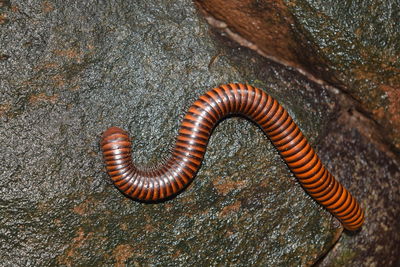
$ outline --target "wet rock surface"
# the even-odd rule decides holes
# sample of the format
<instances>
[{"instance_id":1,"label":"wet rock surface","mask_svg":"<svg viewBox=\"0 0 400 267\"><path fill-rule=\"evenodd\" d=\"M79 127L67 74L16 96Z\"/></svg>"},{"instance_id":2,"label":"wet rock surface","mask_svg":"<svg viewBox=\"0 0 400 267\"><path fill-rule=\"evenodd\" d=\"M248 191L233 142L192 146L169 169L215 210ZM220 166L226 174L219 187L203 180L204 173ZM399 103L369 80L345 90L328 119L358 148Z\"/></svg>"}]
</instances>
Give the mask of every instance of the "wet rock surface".
<instances>
[{"instance_id":1,"label":"wet rock surface","mask_svg":"<svg viewBox=\"0 0 400 267\"><path fill-rule=\"evenodd\" d=\"M400 190L399 182L399 117L400 111L399 100L400 80L399 69L400 57L398 15L400 8L398 1L267 1L240 1L206 0L196 2L209 23L225 33L234 40L256 51L260 54L290 67L294 67L309 79L325 86L337 96L337 118L328 127L328 135L322 138L321 148L324 156L331 154L341 155L342 162L334 166L341 166L340 177L354 183L348 187L357 195L362 197L362 202L366 208L366 223L362 231L355 235L343 235L332 251L318 263L322 266L353 266L358 265L379 266L398 266L400 262L397 254L399 250L400 226L398 222ZM314 58L291 57L287 60L291 53L281 53L280 47L286 51L298 51L304 49L303 56L313 53L322 59L313 61L328 72L319 72L306 67ZM214 8L219 5L223 6L226 1L228 10ZM303 36L308 41L298 44L292 40L303 40ZM285 25L276 23L284 13L287 18L279 20ZM266 40L275 40L270 43L264 43ZM328 163L337 160L325 159ZM326 73L333 77L326 79ZM233 21L232 17L241 17Z\"/></svg>"},{"instance_id":2,"label":"wet rock surface","mask_svg":"<svg viewBox=\"0 0 400 267\"><path fill-rule=\"evenodd\" d=\"M168 154L183 113L198 96L213 86L232 81L248 82L263 88L282 102L314 144L326 123L326 117L333 113L329 103L333 101L327 93L295 73L261 59L255 53L236 47L227 47L212 38L207 24L200 20L190 0L172 3L120 1L111 3L94 1L58 2L31 1L27 2L9 2L2 11L7 20L1 26L1 53L8 56L1 63L1 130L2 157L0 190L1 196L1 256L3 265L36 266L61 265L65 266L88 265L138 264L201 265L234 263L239 265L258 264L304 264L313 262L330 247L341 230L329 214L307 196L290 173L270 143L257 127L242 119L231 119L220 124L211 139L205 161L193 184L175 199L159 204L148 205L127 199L114 188L104 171L99 150L99 136L108 127L114 125L127 129L134 138L134 156L138 164L154 165Z\"/></svg>"},{"instance_id":3,"label":"wet rock surface","mask_svg":"<svg viewBox=\"0 0 400 267\"><path fill-rule=\"evenodd\" d=\"M324 83L328 82L335 85L338 82L329 69L329 62L320 54L316 46L309 42L307 36L295 19L290 10L286 5L284 1L268 0L259 1L249 0L196 0L195 3L208 22L213 26L224 32L231 38L242 45L256 51L263 56L287 66L296 68L298 71L306 75L311 80L318 83Z\"/></svg>"},{"instance_id":4,"label":"wet rock surface","mask_svg":"<svg viewBox=\"0 0 400 267\"><path fill-rule=\"evenodd\" d=\"M297 21L307 33L311 42L316 44L323 56L329 60L329 65L344 85L342 89L359 101L364 109L371 113L371 117L381 125L388 142L392 145L392 149L400 154L400 106L399 102L400 90L400 20L399 16L400 10L400 2L395 0L383 1L344 1L332 0L326 1L302 0L287 0L286 2Z\"/></svg>"},{"instance_id":5,"label":"wet rock surface","mask_svg":"<svg viewBox=\"0 0 400 267\"><path fill-rule=\"evenodd\" d=\"M353 166L342 169L342 154L352 155L353 147L341 146L338 140L348 133L339 126L331 133L332 119L339 125L346 122L334 119L341 108L336 91L327 90L294 71L259 57L256 53L240 47L211 31L190 1L128 1L101 2L97 1L34 1L24 2L2 1L1 5L0 26L0 135L2 164L0 168L0 240L2 264L24 266L60 266L137 265L200 265L235 264L245 266L250 264L267 265L310 265L328 251L341 232L341 228L331 216L302 190L266 137L252 124L242 119L232 119L222 122L213 133L204 163L192 185L174 199L163 203L149 205L128 200L114 188L104 171L98 144L101 133L112 124L127 129L134 139L134 157L139 165L153 165L165 158L172 146L182 114L197 97L211 87L228 82L247 82L264 89L284 105L317 150L334 174L352 190L356 190L359 179L346 176ZM361 163L376 159L368 156L373 147L365 152L364 143L353 143L360 147ZM382 170L396 170L396 166L386 169L390 161L382 161ZM381 217L389 221L394 215L390 213ZM351 244L353 239L345 235L343 239ZM361 190L355 193L356 198L366 193ZM365 173L370 173L369 165L365 163ZM376 173L380 168L372 166ZM364 204L374 206L373 201Z\"/></svg>"},{"instance_id":6,"label":"wet rock surface","mask_svg":"<svg viewBox=\"0 0 400 267\"><path fill-rule=\"evenodd\" d=\"M359 114L353 110L339 112L338 122L329 126L331 130L321 143L323 158L324 162L329 162L328 166L332 169L341 177L352 177L343 181L344 185L352 192L358 196L366 213L366 221L361 231L355 234L344 233L331 251L316 266L399 266L400 234L399 236L400 224L398 218L400 211L400 163L393 156L382 151L354 126L353 120L359 120ZM325 153L328 148L331 153Z\"/></svg>"},{"instance_id":7,"label":"wet rock surface","mask_svg":"<svg viewBox=\"0 0 400 267\"><path fill-rule=\"evenodd\" d=\"M364 110L370 113L369 117L380 124L382 133L391 150L400 153L400 105L398 100L400 92L400 32L399 21L400 5L398 1L347 1L281 0L277 1L267 0L258 1L250 0L241 1L213 0L196 1L196 3L210 24L224 32L237 42L256 51L260 54L284 65L295 68L309 79L319 84L334 86L356 99Z\"/></svg>"}]
</instances>

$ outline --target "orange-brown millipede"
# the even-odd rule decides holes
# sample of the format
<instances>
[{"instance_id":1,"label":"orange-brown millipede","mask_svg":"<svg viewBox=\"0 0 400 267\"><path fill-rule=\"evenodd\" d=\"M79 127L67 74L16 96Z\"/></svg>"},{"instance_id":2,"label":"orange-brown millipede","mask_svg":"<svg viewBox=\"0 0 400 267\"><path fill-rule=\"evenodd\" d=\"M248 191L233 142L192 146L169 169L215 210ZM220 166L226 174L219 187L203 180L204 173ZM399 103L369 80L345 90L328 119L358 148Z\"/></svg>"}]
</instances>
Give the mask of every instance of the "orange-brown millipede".
<instances>
[{"instance_id":1,"label":"orange-brown millipede","mask_svg":"<svg viewBox=\"0 0 400 267\"><path fill-rule=\"evenodd\" d=\"M324 207L340 221L347 230L357 230L362 226L364 219L364 213L359 204L355 199L333 176L324 166L298 127L284 108L274 99L262 90L248 85L238 83L223 85L209 91L203 95L190 107L181 124L172 154L166 162L157 169L140 169L133 164L131 156L132 143L127 133L120 128L112 127L104 132L101 141L101 147L107 171L116 187L126 195L134 199L145 201L157 201L165 199L178 193L192 181L202 162L211 133L217 123L228 116L236 115L246 117L258 125L267 135L279 152L290 169L308 194Z\"/></svg>"}]
</instances>

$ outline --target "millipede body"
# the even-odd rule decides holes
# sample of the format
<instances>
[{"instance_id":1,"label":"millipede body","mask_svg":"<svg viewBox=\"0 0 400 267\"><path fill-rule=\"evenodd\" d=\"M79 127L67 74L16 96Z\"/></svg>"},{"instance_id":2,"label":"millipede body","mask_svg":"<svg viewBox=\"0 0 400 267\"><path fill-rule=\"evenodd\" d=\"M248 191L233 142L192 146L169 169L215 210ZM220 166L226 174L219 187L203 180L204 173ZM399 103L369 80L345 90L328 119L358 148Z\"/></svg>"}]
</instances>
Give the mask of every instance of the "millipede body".
<instances>
[{"instance_id":1,"label":"millipede body","mask_svg":"<svg viewBox=\"0 0 400 267\"><path fill-rule=\"evenodd\" d=\"M307 193L337 218L341 221L344 227L349 230L358 230L364 222L364 213L359 204L355 199L333 176L324 166L315 152L285 109L274 99L262 90L245 84L227 84L213 89L198 98L188 110L180 126L175 145L170 156L163 165L154 169L140 169L133 164L131 156L132 143L127 133L120 128L112 127L104 132L101 141L101 147L107 171L115 186L126 195L134 199L145 201L158 201L175 195L188 185L194 178L202 162L211 133L218 122L228 116L243 116L254 122L264 131Z\"/></svg>"}]
</instances>

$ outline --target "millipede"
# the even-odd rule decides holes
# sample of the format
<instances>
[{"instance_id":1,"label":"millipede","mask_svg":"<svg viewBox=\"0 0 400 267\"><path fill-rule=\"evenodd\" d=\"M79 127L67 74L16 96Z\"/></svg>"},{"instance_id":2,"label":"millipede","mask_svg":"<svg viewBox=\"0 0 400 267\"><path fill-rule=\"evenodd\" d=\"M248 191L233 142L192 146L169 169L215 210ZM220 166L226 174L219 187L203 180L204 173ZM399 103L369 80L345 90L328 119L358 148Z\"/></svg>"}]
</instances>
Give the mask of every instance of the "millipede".
<instances>
[{"instance_id":1,"label":"millipede","mask_svg":"<svg viewBox=\"0 0 400 267\"><path fill-rule=\"evenodd\" d=\"M233 116L242 116L257 124L269 138L301 185L308 194L340 221L345 229L353 231L360 229L364 221L364 213L356 199L334 177L325 167L299 128L288 113L277 101L262 90L250 85L237 83L222 85L207 92L198 98L189 109L184 117L179 129L175 144L168 159L157 168L142 169L135 166L132 160L132 142L127 132L117 127L111 127L104 132L100 144L107 172L111 178L115 186L128 197L145 202L155 202L170 198L182 191L194 178L202 162L210 136L216 124L225 118Z\"/></svg>"}]
</instances>

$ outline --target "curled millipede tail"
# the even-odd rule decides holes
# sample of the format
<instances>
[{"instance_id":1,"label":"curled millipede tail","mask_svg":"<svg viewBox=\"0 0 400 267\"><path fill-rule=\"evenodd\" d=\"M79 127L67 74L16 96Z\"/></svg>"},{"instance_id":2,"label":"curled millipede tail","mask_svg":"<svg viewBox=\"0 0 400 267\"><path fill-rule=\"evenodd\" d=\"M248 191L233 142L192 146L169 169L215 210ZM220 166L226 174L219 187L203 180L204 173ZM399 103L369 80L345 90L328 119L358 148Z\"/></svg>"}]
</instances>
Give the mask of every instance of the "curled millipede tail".
<instances>
[{"instance_id":1,"label":"curled millipede tail","mask_svg":"<svg viewBox=\"0 0 400 267\"><path fill-rule=\"evenodd\" d=\"M110 128L102 135L101 146L107 171L115 186L126 195L134 199L145 201L158 201L177 194L191 182L196 174L202 162L212 130L220 120L233 115L244 116L260 126L275 146L290 169L307 193L323 206L341 222L347 230L358 230L364 222L364 213L356 199L342 186L324 166L315 152L285 109L274 99L263 91L250 85L238 84L227 84L210 90L193 103L184 117L177 136L175 146L171 153L170 157L161 167L150 169L142 169L136 168L132 161L131 154L132 143L127 133L122 129L115 127Z\"/></svg>"}]
</instances>

